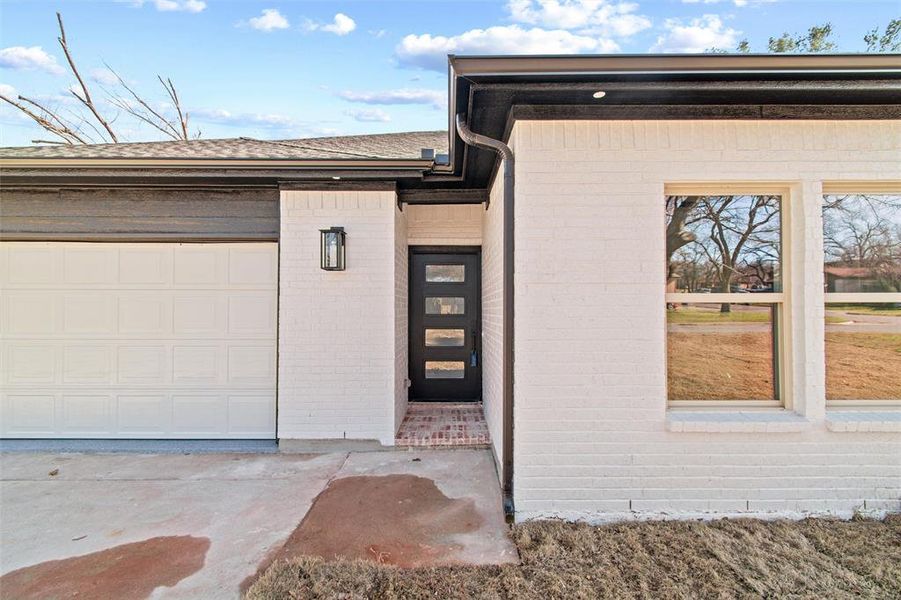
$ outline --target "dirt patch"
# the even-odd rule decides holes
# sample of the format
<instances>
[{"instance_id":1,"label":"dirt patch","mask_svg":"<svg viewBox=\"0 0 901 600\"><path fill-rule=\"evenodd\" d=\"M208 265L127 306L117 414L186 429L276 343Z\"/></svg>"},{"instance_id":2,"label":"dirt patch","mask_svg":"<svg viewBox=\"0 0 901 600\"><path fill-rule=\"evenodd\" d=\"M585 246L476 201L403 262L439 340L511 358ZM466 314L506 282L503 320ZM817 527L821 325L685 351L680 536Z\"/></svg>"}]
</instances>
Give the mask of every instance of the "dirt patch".
<instances>
[{"instance_id":1,"label":"dirt patch","mask_svg":"<svg viewBox=\"0 0 901 600\"><path fill-rule=\"evenodd\" d=\"M452 536L476 531L482 523L482 518L476 510L473 499L450 499L442 493L431 479L410 475L389 475L385 476L354 476L334 480L315 500L309 512L280 549L268 557L261 566L260 573L274 561L295 558L302 555L318 557L326 560L355 559L403 567L454 563L452 555L463 547L452 541ZM242 589L247 589L257 577L253 576L242 584Z\"/></svg>"},{"instance_id":2,"label":"dirt patch","mask_svg":"<svg viewBox=\"0 0 901 600\"><path fill-rule=\"evenodd\" d=\"M209 538L188 536L153 537L143 541L121 545L94 553L42 563L12 571L0 577L0 587L3 597L20 600L37 599L88 598L115 598L119 600L137 600L147 598L155 588L162 586L171 587L202 568L210 545Z\"/></svg>"},{"instance_id":3,"label":"dirt patch","mask_svg":"<svg viewBox=\"0 0 901 600\"><path fill-rule=\"evenodd\" d=\"M536 521L515 526L513 536L521 555L522 565L484 566L458 566L400 569L363 561L326 562L318 558L304 557L274 564L247 593L248 600L273 600L285 598L452 599L475 598L508 599L595 598L777 598L884 599L901 597L901 516L892 516L883 521L811 519L798 522L743 519L708 522L686 521L623 523L596 527L555 521Z\"/></svg>"}]
</instances>

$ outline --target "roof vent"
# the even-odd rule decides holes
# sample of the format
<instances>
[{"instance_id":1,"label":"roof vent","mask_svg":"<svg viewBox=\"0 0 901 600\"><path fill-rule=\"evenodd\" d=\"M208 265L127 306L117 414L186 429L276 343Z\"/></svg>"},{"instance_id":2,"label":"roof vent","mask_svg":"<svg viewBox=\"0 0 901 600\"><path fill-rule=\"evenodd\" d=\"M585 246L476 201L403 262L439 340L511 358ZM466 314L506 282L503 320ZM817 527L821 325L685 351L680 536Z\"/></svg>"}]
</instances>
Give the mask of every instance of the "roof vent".
<instances>
[{"instance_id":1,"label":"roof vent","mask_svg":"<svg viewBox=\"0 0 901 600\"><path fill-rule=\"evenodd\" d=\"M433 160L435 157L435 150L430 148L421 148L421 158L426 159Z\"/></svg>"}]
</instances>

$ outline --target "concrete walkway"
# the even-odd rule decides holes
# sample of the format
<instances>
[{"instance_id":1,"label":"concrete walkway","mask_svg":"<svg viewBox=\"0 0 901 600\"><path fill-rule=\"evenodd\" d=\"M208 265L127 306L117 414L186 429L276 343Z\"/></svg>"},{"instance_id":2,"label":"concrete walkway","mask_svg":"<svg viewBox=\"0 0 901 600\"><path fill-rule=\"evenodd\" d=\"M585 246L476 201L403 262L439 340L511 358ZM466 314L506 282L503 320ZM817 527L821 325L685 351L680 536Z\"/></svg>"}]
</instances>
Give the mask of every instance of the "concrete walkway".
<instances>
[{"instance_id":1,"label":"concrete walkway","mask_svg":"<svg viewBox=\"0 0 901 600\"><path fill-rule=\"evenodd\" d=\"M0 454L0 574L4 594L45 596L55 589L77 590L89 597L102 593L124 598L238 598L241 586L272 560L299 553L356 557L403 565L512 562L518 559L504 523L499 488L491 456L487 450L436 450L314 455L205 454L201 455L69 454Z\"/></svg>"}]
</instances>

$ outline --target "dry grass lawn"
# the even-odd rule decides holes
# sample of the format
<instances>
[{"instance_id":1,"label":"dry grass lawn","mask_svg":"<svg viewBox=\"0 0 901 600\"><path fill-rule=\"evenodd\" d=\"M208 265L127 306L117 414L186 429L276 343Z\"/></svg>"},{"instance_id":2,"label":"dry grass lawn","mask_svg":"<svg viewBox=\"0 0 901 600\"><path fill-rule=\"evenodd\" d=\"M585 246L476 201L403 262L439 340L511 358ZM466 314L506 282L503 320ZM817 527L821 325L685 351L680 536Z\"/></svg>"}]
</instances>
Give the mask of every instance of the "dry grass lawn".
<instances>
[{"instance_id":1,"label":"dry grass lawn","mask_svg":"<svg viewBox=\"0 0 901 600\"><path fill-rule=\"evenodd\" d=\"M668 335L668 387L670 400L757 400L774 398L771 337L766 333L698 333L672 332ZM897 399L901 394L901 334L879 333L830 333L826 334L826 357L827 399Z\"/></svg>"},{"instance_id":2,"label":"dry grass lawn","mask_svg":"<svg viewBox=\"0 0 901 600\"><path fill-rule=\"evenodd\" d=\"M775 399L771 336L764 332L734 333L702 333L670 332L667 337L668 360L667 367L669 400L770 400Z\"/></svg>"},{"instance_id":3,"label":"dry grass lawn","mask_svg":"<svg viewBox=\"0 0 901 600\"><path fill-rule=\"evenodd\" d=\"M596 526L550 521L529 522L515 527L512 534L521 554L521 566L474 567L470 566L404 569L357 561L326 562L310 558L274 564L247 593L248 600L315 599L451 599L474 598L482 599L695 598L857 598L888 599L901 597L901 514L882 521L810 519L798 522L746 520L645 522Z\"/></svg>"},{"instance_id":4,"label":"dry grass lawn","mask_svg":"<svg viewBox=\"0 0 901 600\"><path fill-rule=\"evenodd\" d=\"M901 334L837 333L826 333L826 387L828 399L897 399L901 394Z\"/></svg>"}]
</instances>

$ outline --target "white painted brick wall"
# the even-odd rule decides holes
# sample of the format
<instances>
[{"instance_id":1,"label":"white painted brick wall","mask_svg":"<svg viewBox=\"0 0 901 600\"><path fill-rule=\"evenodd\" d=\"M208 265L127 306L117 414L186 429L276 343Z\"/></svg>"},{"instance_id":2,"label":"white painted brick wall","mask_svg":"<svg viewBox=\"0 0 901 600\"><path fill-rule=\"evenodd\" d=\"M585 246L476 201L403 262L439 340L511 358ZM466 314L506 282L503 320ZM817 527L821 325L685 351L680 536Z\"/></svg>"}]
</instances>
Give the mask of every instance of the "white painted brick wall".
<instances>
[{"instance_id":1,"label":"white painted brick wall","mask_svg":"<svg viewBox=\"0 0 901 600\"><path fill-rule=\"evenodd\" d=\"M394 228L394 260L395 294L395 338L394 342L395 360L394 391L394 433L399 429L407 410L408 398L408 345L409 341L408 326L409 315L408 311L409 293L408 283L409 277L409 258L407 236L408 219L405 212L395 211Z\"/></svg>"},{"instance_id":2,"label":"white painted brick wall","mask_svg":"<svg viewBox=\"0 0 901 600\"><path fill-rule=\"evenodd\" d=\"M518 519L551 515L592 520L654 515L743 514L796 515L823 511L847 515L856 508L901 510L901 433L827 430L824 392L821 195L822 181L901 180L901 124L897 121L581 121L577 122L517 122L512 140L516 157L516 269L514 494ZM725 433L712 424L705 432L668 431L666 419L664 272L664 185L670 182L781 182L791 187L792 253L791 315L794 344L791 356L795 410L809 425L778 433L738 431ZM486 350L486 391L492 377ZM485 220L485 247L489 246L489 219Z\"/></svg>"},{"instance_id":3,"label":"white painted brick wall","mask_svg":"<svg viewBox=\"0 0 901 600\"><path fill-rule=\"evenodd\" d=\"M482 207L483 234L482 239L482 380L483 409L491 438L493 449L500 476L502 468L503 418L503 352L504 348L503 331L503 177L496 177L490 190L490 201L487 211Z\"/></svg>"},{"instance_id":4,"label":"white painted brick wall","mask_svg":"<svg viewBox=\"0 0 901 600\"><path fill-rule=\"evenodd\" d=\"M279 324L278 436L282 438L322 439L370 439L393 445L395 428L396 317L396 200L394 192L324 192L290 191L281 193ZM335 225L347 228L347 271L329 273L320 269L319 229Z\"/></svg>"},{"instance_id":5,"label":"white painted brick wall","mask_svg":"<svg viewBox=\"0 0 901 600\"><path fill-rule=\"evenodd\" d=\"M482 221L483 205L406 205L404 209L408 224L408 244L413 245L480 245L482 238Z\"/></svg>"}]
</instances>

